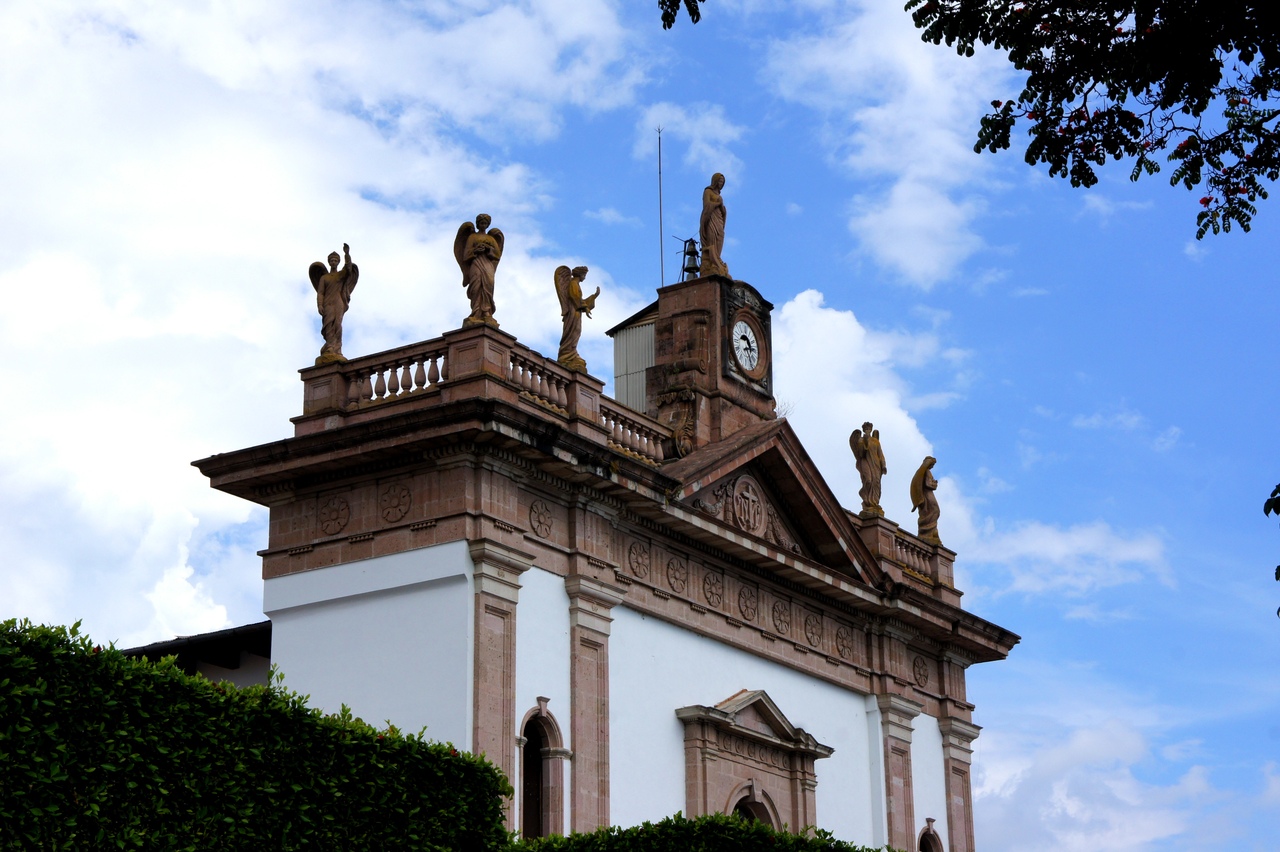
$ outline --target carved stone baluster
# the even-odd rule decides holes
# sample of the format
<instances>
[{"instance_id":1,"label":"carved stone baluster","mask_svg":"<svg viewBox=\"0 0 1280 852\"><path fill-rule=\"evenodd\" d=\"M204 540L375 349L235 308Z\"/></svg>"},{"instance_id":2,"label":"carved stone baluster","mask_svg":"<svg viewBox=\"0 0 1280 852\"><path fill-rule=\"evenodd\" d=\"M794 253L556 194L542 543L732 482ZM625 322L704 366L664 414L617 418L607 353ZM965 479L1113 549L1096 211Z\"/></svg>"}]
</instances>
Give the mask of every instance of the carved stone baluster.
<instances>
[{"instance_id":1,"label":"carved stone baluster","mask_svg":"<svg viewBox=\"0 0 1280 852\"><path fill-rule=\"evenodd\" d=\"M387 388L385 379L384 368L378 366L377 371L377 378L374 387L374 391L375 399L381 400L386 396Z\"/></svg>"},{"instance_id":2,"label":"carved stone baluster","mask_svg":"<svg viewBox=\"0 0 1280 852\"><path fill-rule=\"evenodd\" d=\"M349 380L348 387L344 404L344 408L350 405L358 405L362 401L363 393L363 383L361 378L357 375L352 375Z\"/></svg>"},{"instance_id":3,"label":"carved stone baluster","mask_svg":"<svg viewBox=\"0 0 1280 852\"><path fill-rule=\"evenodd\" d=\"M398 394L400 386L398 375L398 367L393 363L389 368L388 397L394 397Z\"/></svg>"},{"instance_id":4,"label":"carved stone baluster","mask_svg":"<svg viewBox=\"0 0 1280 852\"><path fill-rule=\"evenodd\" d=\"M366 402L372 400L373 396L373 387L371 381L371 374L366 372L362 375L361 386L361 399Z\"/></svg>"},{"instance_id":5,"label":"carved stone baluster","mask_svg":"<svg viewBox=\"0 0 1280 852\"><path fill-rule=\"evenodd\" d=\"M521 374L520 381L522 389L532 393L533 382L533 378L529 363L522 359L520 364L521 368Z\"/></svg>"},{"instance_id":6,"label":"carved stone baluster","mask_svg":"<svg viewBox=\"0 0 1280 852\"><path fill-rule=\"evenodd\" d=\"M440 359L441 359L440 368L440 381L448 381L448 363L446 354L441 354Z\"/></svg>"},{"instance_id":7,"label":"carved stone baluster","mask_svg":"<svg viewBox=\"0 0 1280 852\"><path fill-rule=\"evenodd\" d=\"M422 390L426 388L426 371L424 365L424 359L420 358L417 363L414 375L415 389Z\"/></svg>"},{"instance_id":8,"label":"carved stone baluster","mask_svg":"<svg viewBox=\"0 0 1280 852\"><path fill-rule=\"evenodd\" d=\"M430 365L427 374L427 379L430 385L434 386L439 383L441 374L437 365L438 357L433 355L430 359Z\"/></svg>"},{"instance_id":9,"label":"carved stone baluster","mask_svg":"<svg viewBox=\"0 0 1280 852\"><path fill-rule=\"evenodd\" d=\"M411 362L407 361L403 365L400 383L402 391L405 393L411 392L413 388L413 380L410 369Z\"/></svg>"},{"instance_id":10,"label":"carved stone baluster","mask_svg":"<svg viewBox=\"0 0 1280 852\"><path fill-rule=\"evenodd\" d=\"M651 433L650 450L650 456L657 462L661 463L664 458L663 453L661 436L656 433Z\"/></svg>"},{"instance_id":11,"label":"carved stone baluster","mask_svg":"<svg viewBox=\"0 0 1280 852\"><path fill-rule=\"evenodd\" d=\"M557 403L561 408L568 409L568 398L567 387L568 383L563 379L557 378L556 383L557 399Z\"/></svg>"}]
</instances>

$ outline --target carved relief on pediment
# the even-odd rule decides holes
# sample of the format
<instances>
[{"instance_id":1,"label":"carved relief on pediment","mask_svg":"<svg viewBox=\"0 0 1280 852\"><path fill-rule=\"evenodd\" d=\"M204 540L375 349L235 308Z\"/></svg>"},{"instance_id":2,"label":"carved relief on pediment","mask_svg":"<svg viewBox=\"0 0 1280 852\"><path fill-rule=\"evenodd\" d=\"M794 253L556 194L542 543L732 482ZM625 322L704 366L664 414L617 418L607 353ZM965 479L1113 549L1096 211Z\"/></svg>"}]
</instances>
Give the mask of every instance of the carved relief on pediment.
<instances>
[{"instance_id":1,"label":"carved relief on pediment","mask_svg":"<svg viewBox=\"0 0 1280 852\"><path fill-rule=\"evenodd\" d=\"M747 533L766 540L783 550L795 553L803 552L790 533L782 515L767 496L765 490L755 478L748 474L741 474L725 480L697 494L691 501L691 505L700 512L734 526Z\"/></svg>"}]
</instances>

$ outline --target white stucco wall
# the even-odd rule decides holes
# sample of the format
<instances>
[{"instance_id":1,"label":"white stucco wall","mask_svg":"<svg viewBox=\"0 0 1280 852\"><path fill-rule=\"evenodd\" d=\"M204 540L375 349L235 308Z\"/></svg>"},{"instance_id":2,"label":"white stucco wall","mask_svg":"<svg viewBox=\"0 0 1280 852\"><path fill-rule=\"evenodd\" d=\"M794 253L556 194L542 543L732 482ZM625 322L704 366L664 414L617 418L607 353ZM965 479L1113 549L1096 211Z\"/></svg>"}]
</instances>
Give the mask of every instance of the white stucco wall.
<instances>
[{"instance_id":1,"label":"white stucco wall","mask_svg":"<svg viewBox=\"0 0 1280 852\"><path fill-rule=\"evenodd\" d=\"M816 811L819 827L831 830L841 839L872 846L883 846L883 776L872 756L880 749L878 730L869 724L867 698L675 626L619 606L611 611L614 618L609 646L610 698L610 822L623 826L661 818L685 810L683 726L675 716L675 709L694 704L712 706L742 689L764 689L790 721L836 751L831 757L817 761Z\"/></svg>"},{"instance_id":2,"label":"white stucco wall","mask_svg":"<svg viewBox=\"0 0 1280 852\"><path fill-rule=\"evenodd\" d=\"M456 542L269 579L264 583L264 611L272 621L272 661L283 671L286 687L311 696L310 705L335 713L345 702L357 716L377 726L389 721L405 731L415 733L425 726L428 738L470 749L474 599L471 584L472 565L465 542Z\"/></svg>"},{"instance_id":3,"label":"white stucco wall","mask_svg":"<svg viewBox=\"0 0 1280 852\"><path fill-rule=\"evenodd\" d=\"M942 735L936 717L920 713L913 721L911 752L911 765L914 796L915 838L926 827L926 818L936 819L934 829L941 837L945 848L949 848L949 828L947 822L946 793Z\"/></svg>"},{"instance_id":4,"label":"white stucco wall","mask_svg":"<svg viewBox=\"0 0 1280 852\"><path fill-rule=\"evenodd\" d=\"M569 601L563 578L535 566L521 575L516 622L516 725L534 708L540 695L549 698L548 709L559 727L566 748L572 749L570 707L570 650ZM571 825L570 809L571 767L568 761L563 761L566 766L564 785L564 826ZM518 778L512 782L519 787Z\"/></svg>"}]
</instances>

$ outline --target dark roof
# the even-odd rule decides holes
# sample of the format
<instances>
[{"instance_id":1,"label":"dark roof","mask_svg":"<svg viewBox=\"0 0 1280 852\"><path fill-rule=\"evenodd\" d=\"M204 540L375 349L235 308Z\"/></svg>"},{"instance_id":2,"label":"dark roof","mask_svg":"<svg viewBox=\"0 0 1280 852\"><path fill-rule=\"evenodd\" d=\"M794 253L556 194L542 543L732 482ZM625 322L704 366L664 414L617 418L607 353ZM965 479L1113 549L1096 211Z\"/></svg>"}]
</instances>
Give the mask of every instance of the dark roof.
<instances>
[{"instance_id":1,"label":"dark roof","mask_svg":"<svg viewBox=\"0 0 1280 852\"><path fill-rule=\"evenodd\" d=\"M234 627L208 633L184 636L121 651L127 656L135 658L146 658L154 661L166 656L176 655L181 668L189 673L194 672L198 664L203 662L229 669L239 669L241 651L270 659L272 623L267 621Z\"/></svg>"},{"instance_id":2,"label":"dark roof","mask_svg":"<svg viewBox=\"0 0 1280 852\"><path fill-rule=\"evenodd\" d=\"M613 337L615 333L631 325L636 324L642 319L648 319L648 314L652 314L655 319L657 315L658 301L655 301L633 314L605 332L607 336Z\"/></svg>"}]
</instances>

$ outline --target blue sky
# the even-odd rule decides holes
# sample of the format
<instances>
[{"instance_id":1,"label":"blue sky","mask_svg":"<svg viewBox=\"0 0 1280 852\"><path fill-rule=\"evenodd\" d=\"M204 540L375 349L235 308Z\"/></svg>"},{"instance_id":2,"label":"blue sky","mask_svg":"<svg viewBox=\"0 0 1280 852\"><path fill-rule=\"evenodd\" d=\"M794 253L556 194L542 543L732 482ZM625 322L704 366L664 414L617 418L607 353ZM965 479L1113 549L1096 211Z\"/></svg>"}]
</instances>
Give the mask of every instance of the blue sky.
<instances>
[{"instance_id":1,"label":"blue sky","mask_svg":"<svg viewBox=\"0 0 1280 852\"><path fill-rule=\"evenodd\" d=\"M301 401L296 375L321 345L306 266L348 241L363 273L345 324L349 356L439 335L468 311L449 246L457 224L484 210L508 236L497 289L498 321L527 344L550 353L559 334L552 269L585 262L603 293L582 345L593 372L607 378L612 360L602 331L653 298L661 240L674 281L680 236L694 235L701 191L713 170L726 173L727 263L775 303L776 392L809 451L844 504L855 507L857 483L846 436L866 418L881 428L889 467L885 506L909 527L908 478L926 452L939 458L942 539L956 550L966 607L1024 636L1009 660L969 672L980 725L974 792L979 848L1064 850L1273 849L1280 824L1280 683L1277 678L1280 530L1259 508L1280 475L1272 428L1280 412L1271 381L1280 298L1274 286L1280 207L1265 201L1253 233L1193 240L1197 197L1157 177L1130 185L1124 165L1084 192L1024 166L1018 153L975 156L970 148L982 106L1019 88L998 55L962 59L918 40L899 4L821 0L710 0L703 23L662 32L654 4L574 0L387 3L13 3L0 8L1 83L8 130L1 137L0 363L9 400L0 431L0 615L85 624L94 637L129 644L259 619L265 512L209 490L189 460L286 436ZM657 231L655 126L664 126L665 235Z\"/></svg>"}]
</instances>

